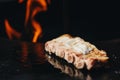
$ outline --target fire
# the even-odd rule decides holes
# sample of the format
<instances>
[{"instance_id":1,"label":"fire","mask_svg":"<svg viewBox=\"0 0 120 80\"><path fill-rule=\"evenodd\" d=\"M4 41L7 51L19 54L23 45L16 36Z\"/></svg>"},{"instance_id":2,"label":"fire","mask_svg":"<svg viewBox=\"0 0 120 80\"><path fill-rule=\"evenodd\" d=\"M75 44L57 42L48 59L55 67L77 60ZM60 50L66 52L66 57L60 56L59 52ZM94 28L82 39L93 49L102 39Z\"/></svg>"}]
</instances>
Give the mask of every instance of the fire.
<instances>
[{"instance_id":1,"label":"fire","mask_svg":"<svg viewBox=\"0 0 120 80\"><path fill-rule=\"evenodd\" d=\"M30 1L27 1L26 7L26 11L25 22L25 26L26 26L28 22L27 22L29 18L30 12L30 7L32 2L31 1L33 0L28 0Z\"/></svg>"},{"instance_id":2,"label":"fire","mask_svg":"<svg viewBox=\"0 0 120 80\"><path fill-rule=\"evenodd\" d=\"M26 9L27 11L26 12L25 25L26 27L28 23L29 18L30 20L30 21L32 24L34 30L33 34L34 32L34 35L32 41L32 42L36 42L39 36L42 36L42 28L40 24L40 23L37 22L34 18L37 13L41 11L46 11L47 9L47 5L45 0L35 0L37 1L33 0L29 0L28 2L27 0ZM39 4L40 5L36 7L32 6L32 3L36 3L35 2ZM31 13L30 14L30 12L31 12Z\"/></svg>"},{"instance_id":3,"label":"fire","mask_svg":"<svg viewBox=\"0 0 120 80\"><path fill-rule=\"evenodd\" d=\"M42 35L42 30L41 26L37 21L33 20L32 23L33 27L35 30L34 35L32 41L32 42L36 42L38 37Z\"/></svg>"},{"instance_id":4,"label":"fire","mask_svg":"<svg viewBox=\"0 0 120 80\"><path fill-rule=\"evenodd\" d=\"M38 14L38 13L43 11L47 11L47 2L50 3L50 0L45 1L47 0L27 0L26 3L26 9L25 20L25 24L24 22L25 26L25 29L29 29L30 25L29 27L28 24L32 24L31 25L33 29L31 33L33 33L32 42L35 42L33 43L37 42L38 38L42 36L42 28L41 24L37 21L35 19L36 14ZM21 37L21 34L23 33L20 33L13 29L8 20L6 18L5 22L6 32L8 36L8 38L12 40L13 38L14 37L18 39L22 38ZM18 0L19 3L22 3L26 0Z\"/></svg>"},{"instance_id":5,"label":"fire","mask_svg":"<svg viewBox=\"0 0 120 80\"><path fill-rule=\"evenodd\" d=\"M47 4L45 0L28 0L26 4L26 12L25 23L25 27L27 24L30 17L31 20L34 19L35 15L39 12L42 11L46 11L47 9ZM33 3L36 3L40 6L35 7L34 8ZM49 0L49 2L50 2L50 1ZM30 12L31 12L31 13L30 14Z\"/></svg>"},{"instance_id":6,"label":"fire","mask_svg":"<svg viewBox=\"0 0 120 80\"><path fill-rule=\"evenodd\" d=\"M6 18L5 23L6 32L10 40L12 40L15 36L18 40L21 36L21 34L12 28L7 19Z\"/></svg>"}]
</instances>

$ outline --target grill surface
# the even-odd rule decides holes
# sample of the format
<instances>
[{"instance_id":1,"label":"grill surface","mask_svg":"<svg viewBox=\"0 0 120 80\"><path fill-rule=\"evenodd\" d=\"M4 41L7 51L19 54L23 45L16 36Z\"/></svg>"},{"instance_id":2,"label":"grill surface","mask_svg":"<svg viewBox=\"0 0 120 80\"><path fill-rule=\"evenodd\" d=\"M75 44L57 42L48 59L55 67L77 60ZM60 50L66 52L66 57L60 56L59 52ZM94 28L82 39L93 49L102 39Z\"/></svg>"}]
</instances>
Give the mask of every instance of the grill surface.
<instances>
[{"instance_id":1,"label":"grill surface","mask_svg":"<svg viewBox=\"0 0 120 80\"><path fill-rule=\"evenodd\" d=\"M0 80L38 80L76 80L119 80L120 78L120 68L119 70L120 64L120 39L114 40L104 41L96 42L92 42L100 49L101 49L105 50L110 58L107 68L104 68L94 69L90 71L84 70L78 70L73 67L73 66L65 64L65 62L60 59L56 58L54 57L56 56L51 57L53 58L53 62L56 62L64 68L62 72L61 69L54 66L49 63L44 54L44 44L42 43L35 43L19 41L11 41L4 39L2 39L0 38L0 76ZM68 73L66 72L67 70L68 72Z\"/></svg>"}]
</instances>

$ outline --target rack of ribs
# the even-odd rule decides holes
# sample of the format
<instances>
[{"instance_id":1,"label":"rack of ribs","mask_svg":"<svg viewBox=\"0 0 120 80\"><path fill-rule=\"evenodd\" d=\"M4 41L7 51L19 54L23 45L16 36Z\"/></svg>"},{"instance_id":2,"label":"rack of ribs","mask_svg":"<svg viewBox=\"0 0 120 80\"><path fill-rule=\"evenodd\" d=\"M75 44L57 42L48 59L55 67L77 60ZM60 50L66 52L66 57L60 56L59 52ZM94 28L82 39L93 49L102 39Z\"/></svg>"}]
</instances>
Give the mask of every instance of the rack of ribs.
<instances>
[{"instance_id":1,"label":"rack of ribs","mask_svg":"<svg viewBox=\"0 0 120 80\"><path fill-rule=\"evenodd\" d=\"M45 50L50 54L54 54L59 57L64 59L65 60L69 63L73 64L77 69L83 69L85 67L89 70L93 68L96 64L97 63L104 63L108 61L109 57L108 57L106 52L104 50L100 50L94 45L90 43L79 37L72 37L72 36L68 34L64 34L64 35L58 37L46 42L45 45Z\"/></svg>"}]
</instances>

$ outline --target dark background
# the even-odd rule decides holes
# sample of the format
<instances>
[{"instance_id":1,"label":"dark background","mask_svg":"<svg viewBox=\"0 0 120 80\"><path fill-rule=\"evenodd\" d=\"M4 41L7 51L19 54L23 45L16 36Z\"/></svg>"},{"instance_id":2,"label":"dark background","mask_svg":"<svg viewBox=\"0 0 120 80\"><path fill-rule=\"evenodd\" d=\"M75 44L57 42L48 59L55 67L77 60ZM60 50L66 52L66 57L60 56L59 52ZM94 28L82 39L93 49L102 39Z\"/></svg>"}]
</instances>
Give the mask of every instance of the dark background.
<instances>
[{"instance_id":1,"label":"dark background","mask_svg":"<svg viewBox=\"0 0 120 80\"><path fill-rule=\"evenodd\" d=\"M48 6L48 10L45 12L41 12L36 15L36 20L39 21L43 28L43 39L51 39L65 33L69 33L75 36L79 36L87 40L94 41L116 39L116 38L120 38L119 23L118 13L119 11L118 7L117 2L100 2L83 2L79 0L51 0L51 4L49 5ZM23 32L24 30L24 26L25 10L26 0L24 3L20 4L16 1L18 0L2 0L4 1L0 1L0 37L7 38L4 27L4 20L7 19L8 19L13 28L20 32Z\"/></svg>"}]
</instances>

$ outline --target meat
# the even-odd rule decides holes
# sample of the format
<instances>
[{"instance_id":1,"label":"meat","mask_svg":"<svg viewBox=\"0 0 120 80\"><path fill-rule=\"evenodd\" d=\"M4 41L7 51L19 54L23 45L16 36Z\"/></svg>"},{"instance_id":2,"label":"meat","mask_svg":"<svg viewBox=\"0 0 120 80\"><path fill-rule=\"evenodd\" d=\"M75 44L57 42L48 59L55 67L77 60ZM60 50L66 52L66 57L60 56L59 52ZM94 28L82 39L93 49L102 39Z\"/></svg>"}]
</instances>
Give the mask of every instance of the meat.
<instances>
[{"instance_id":1,"label":"meat","mask_svg":"<svg viewBox=\"0 0 120 80\"><path fill-rule=\"evenodd\" d=\"M49 51L49 54L54 54L59 57L62 58L68 62L68 63L72 63L76 68L81 69L85 67L86 66L89 71L93 66L94 68L94 66L96 62L100 62L104 63L105 62L109 59L105 51L97 49L96 46L95 46L92 44L88 42L83 40L82 38L78 37L73 37L68 34L65 34L61 36L52 40L46 42L45 45L45 49L48 53Z\"/></svg>"}]
</instances>

